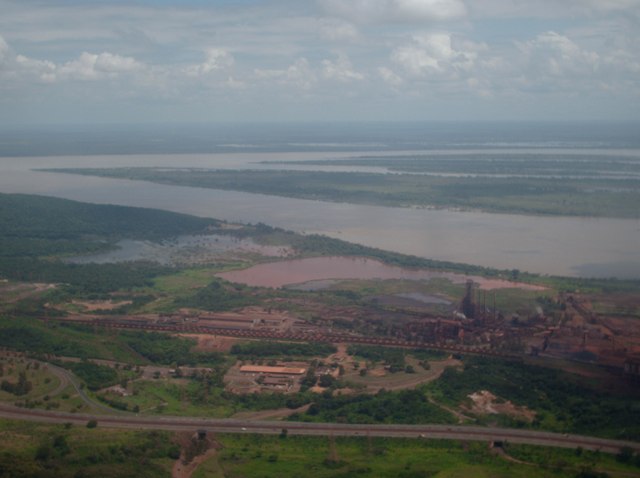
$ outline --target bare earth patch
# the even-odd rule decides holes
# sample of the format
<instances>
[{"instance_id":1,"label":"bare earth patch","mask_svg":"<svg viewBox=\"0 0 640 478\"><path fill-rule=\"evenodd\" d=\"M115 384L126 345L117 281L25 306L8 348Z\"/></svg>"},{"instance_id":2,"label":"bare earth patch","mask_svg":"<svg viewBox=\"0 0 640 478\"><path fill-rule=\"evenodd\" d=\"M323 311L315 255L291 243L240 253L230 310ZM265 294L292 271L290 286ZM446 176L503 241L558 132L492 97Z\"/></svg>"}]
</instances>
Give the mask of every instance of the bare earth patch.
<instances>
[{"instance_id":1,"label":"bare earth patch","mask_svg":"<svg viewBox=\"0 0 640 478\"><path fill-rule=\"evenodd\" d=\"M267 410L238 412L231 417L235 419L256 420L280 420L289 416L295 413L303 413L310 407L310 403L301 407L294 409L286 408Z\"/></svg>"},{"instance_id":2,"label":"bare earth patch","mask_svg":"<svg viewBox=\"0 0 640 478\"><path fill-rule=\"evenodd\" d=\"M482 390L468 395L473 404L469 409L472 413L485 415L496 414L506 415L518 419L523 419L528 422L532 422L535 417L536 413L526 407L514 405L511 401L503 401L488 391Z\"/></svg>"},{"instance_id":3,"label":"bare earth patch","mask_svg":"<svg viewBox=\"0 0 640 478\"><path fill-rule=\"evenodd\" d=\"M190 478L199 466L205 461L215 455L221 446L216 440L208 436L202 439L189 433L181 433L176 436L176 440L181 447L181 454L174 464L172 471L172 478Z\"/></svg>"},{"instance_id":4,"label":"bare earth patch","mask_svg":"<svg viewBox=\"0 0 640 478\"><path fill-rule=\"evenodd\" d=\"M543 291L547 290L547 287L543 286L500 279L491 279L475 276L471 279L478 284L480 289L485 290L507 289L512 288L530 291Z\"/></svg>"},{"instance_id":5,"label":"bare earth patch","mask_svg":"<svg viewBox=\"0 0 640 478\"><path fill-rule=\"evenodd\" d=\"M0 282L0 297L4 303L14 303L49 290L56 288L56 284L44 283L33 283L11 282L3 278Z\"/></svg>"},{"instance_id":6,"label":"bare earth patch","mask_svg":"<svg viewBox=\"0 0 640 478\"><path fill-rule=\"evenodd\" d=\"M91 312L101 310L113 310L118 308L124 306L132 304L132 300L116 301L111 300L95 301L83 301L73 300L71 304L82 306L86 311Z\"/></svg>"},{"instance_id":7,"label":"bare earth patch","mask_svg":"<svg viewBox=\"0 0 640 478\"><path fill-rule=\"evenodd\" d=\"M383 366L379 366L370 370L369 369L368 374L373 377L382 377L387 375L387 372Z\"/></svg>"},{"instance_id":8,"label":"bare earth patch","mask_svg":"<svg viewBox=\"0 0 640 478\"><path fill-rule=\"evenodd\" d=\"M335 344L336 348L336 352L328 357L327 360L331 362L335 361L339 363L351 360L351 356L347 353L348 344L344 343Z\"/></svg>"},{"instance_id":9,"label":"bare earth patch","mask_svg":"<svg viewBox=\"0 0 640 478\"><path fill-rule=\"evenodd\" d=\"M235 338L218 336L214 336L207 334L178 334L179 336L196 340L197 343L193 350L200 352L229 352L233 344L239 340Z\"/></svg>"}]
</instances>

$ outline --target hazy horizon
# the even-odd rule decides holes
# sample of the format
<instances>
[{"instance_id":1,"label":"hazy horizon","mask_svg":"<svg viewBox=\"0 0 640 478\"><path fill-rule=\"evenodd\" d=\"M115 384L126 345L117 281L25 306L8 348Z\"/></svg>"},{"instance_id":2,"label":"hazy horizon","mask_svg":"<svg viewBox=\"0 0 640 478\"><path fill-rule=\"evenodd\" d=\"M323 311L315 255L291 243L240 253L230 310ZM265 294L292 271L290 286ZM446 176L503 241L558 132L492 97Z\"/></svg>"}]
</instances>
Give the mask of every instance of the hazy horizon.
<instances>
[{"instance_id":1,"label":"hazy horizon","mask_svg":"<svg viewBox=\"0 0 640 478\"><path fill-rule=\"evenodd\" d=\"M635 121L522 121L518 122L490 121L411 121L385 122L381 121L359 122L336 121L332 122L230 123L206 123L72 124L15 125L0 129L0 157L69 155L201 153L303 152L308 151L338 152L377 151L431 151L439 149L488 149L492 148L537 149L565 148L578 149L640 149L640 138L637 134L640 123Z\"/></svg>"}]
</instances>

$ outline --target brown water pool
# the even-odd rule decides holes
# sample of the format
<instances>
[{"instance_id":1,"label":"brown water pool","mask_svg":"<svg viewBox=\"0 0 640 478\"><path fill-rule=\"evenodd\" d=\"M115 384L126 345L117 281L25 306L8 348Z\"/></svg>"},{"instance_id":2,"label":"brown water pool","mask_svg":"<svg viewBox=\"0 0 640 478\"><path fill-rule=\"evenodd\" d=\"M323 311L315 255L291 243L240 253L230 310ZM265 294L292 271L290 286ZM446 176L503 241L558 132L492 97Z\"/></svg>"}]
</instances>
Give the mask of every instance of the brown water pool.
<instances>
[{"instance_id":1,"label":"brown water pool","mask_svg":"<svg viewBox=\"0 0 640 478\"><path fill-rule=\"evenodd\" d=\"M545 287L499 279L489 279L477 276L446 272L434 271L423 269L409 269L385 264L377 260L359 257L351 257L331 256L290 260L261 264L246 269L226 272L218 274L219 277L232 282L255 286L278 288L288 285L323 280L357 279L366 280L376 279L385 280L393 279L402 280L429 280L435 278L446 278L455 283L464 283L468 280L472 280L478 284L480 289L487 290L510 288L517 288L527 290L544 290Z\"/></svg>"}]
</instances>

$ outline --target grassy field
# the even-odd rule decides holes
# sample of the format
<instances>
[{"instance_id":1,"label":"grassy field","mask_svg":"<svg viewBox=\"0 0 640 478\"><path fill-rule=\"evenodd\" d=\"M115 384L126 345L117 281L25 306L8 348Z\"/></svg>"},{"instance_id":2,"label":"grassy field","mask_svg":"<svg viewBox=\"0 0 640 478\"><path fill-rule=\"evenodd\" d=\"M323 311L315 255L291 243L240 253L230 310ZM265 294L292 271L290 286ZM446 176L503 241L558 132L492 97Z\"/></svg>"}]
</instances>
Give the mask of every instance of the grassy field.
<instances>
[{"instance_id":1,"label":"grassy field","mask_svg":"<svg viewBox=\"0 0 640 478\"><path fill-rule=\"evenodd\" d=\"M0 390L0 401L4 401L13 402L17 400L27 400L42 399L50 394L57 389L61 382L59 378L50 371L48 367L30 359L21 357L2 357L0 360L0 370L1 372L0 381L6 381L14 384L18 383L20 374L23 374L29 384L29 391L24 394L15 394L4 390Z\"/></svg>"},{"instance_id":2,"label":"grassy field","mask_svg":"<svg viewBox=\"0 0 640 478\"><path fill-rule=\"evenodd\" d=\"M24 318L16 319L0 317L0 345L37 354L52 354L64 356L98 358L136 364L144 364L150 362L117 338L117 333L108 332L103 330L93 330L83 327L64 326L53 323L48 325L36 319Z\"/></svg>"},{"instance_id":3,"label":"grassy field","mask_svg":"<svg viewBox=\"0 0 640 478\"><path fill-rule=\"evenodd\" d=\"M636 456L635 460L631 459L627 461L620 456L615 457L610 455L596 452L585 451L580 449L573 450L525 445L517 445L507 443L504 450L513 458L542 467L546 467L553 472L565 470L588 469L605 471L611 476L640 476L640 462Z\"/></svg>"},{"instance_id":4,"label":"grassy field","mask_svg":"<svg viewBox=\"0 0 640 478\"><path fill-rule=\"evenodd\" d=\"M193 478L291 477L304 476L316 478L332 477L477 478L571 478L596 475L579 475L585 471L603 473L612 478L628 478L639 474L635 463L622 463L613 456L598 453L507 444L506 451L511 457L526 463L517 463L495 453L484 443L467 443L441 440L323 437L289 437L223 434L210 437L216 449L195 471ZM170 477L173 465L185 443L185 435L166 432L113 430L97 427L42 424L0 419L0 476L23 477L132 477Z\"/></svg>"},{"instance_id":5,"label":"grassy field","mask_svg":"<svg viewBox=\"0 0 640 478\"><path fill-rule=\"evenodd\" d=\"M230 400L222 398L220 388L213 388L206 394L204 388L197 383L187 379L177 380L158 379L150 381L146 380L140 380L131 384L133 395L118 399L128 404L130 410L135 406L139 407L140 413L149 414L155 414L160 413L168 415L185 416L229 417L237 410Z\"/></svg>"},{"instance_id":6,"label":"grassy field","mask_svg":"<svg viewBox=\"0 0 640 478\"><path fill-rule=\"evenodd\" d=\"M530 464L522 464L511 462L491 452L486 443L461 443L448 441L387 439L375 438L348 438L286 437L224 435L217 437L223 448L202 464L192 478L217 478L306 476L311 477L375 477L494 478L532 478L536 477L573 478L584 468L608 472L611 477L631 477L637 469L630 465L620 465L610 456L588 454L578 457L570 451L557 454L558 460L566 458L566 463L559 468L555 462Z\"/></svg>"},{"instance_id":7,"label":"grassy field","mask_svg":"<svg viewBox=\"0 0 640 478\"><path fill-rule=\"evenodd\" d=\"M275 478L312 476L316 478L342 477L467 478L539 478L546 477L569 478L595 476L627 478L638 475L639 468L632 462L622 463L615 456L577 450L563 450L507 444L506 451L511 457L526 463L517 463L495 453L485 443L466 443L441 440L323 437L289 437L223 434L211 437L216 449L195 471L192 478ZM94 428L66 425L51 425L0 419L0 476L60 478L85 477L168 477L185 441L185 435L166 432L112 430L100 427Z\"/></svg>"},{"instance_id":8,"label":"grassy field","mask_svg":"<svg viewBox=\"0 0 640 478\"><path fill-rule=\"evenodd\" d=\"M153 287L149 288L144 292L152 294L157 298L150 303L145 305L140 311L144 313L151 312L164 312L171 311L175 309L174 303L176 299L188 297L192 295L194 290L204 287L209 284L214 277L218 270L214 268L194 268L182 270L173 274L161 276L155 279Z\"/></svg>"},{"instance_id":9,"label":"grassy field","mask_svg":"<svg viewBox=\"0 0 640 478\"><path fill-rule=\"evenodd\" d=\"M146 432L111 430L101 428L91 429L84 427L60 425L50 425L0 419L0 476L13 477L71 478L84 477L141 477L146 478L169 477L173 459L177 451L171 440L171 434L162 432Z\"/></svg>"}]
</instances>

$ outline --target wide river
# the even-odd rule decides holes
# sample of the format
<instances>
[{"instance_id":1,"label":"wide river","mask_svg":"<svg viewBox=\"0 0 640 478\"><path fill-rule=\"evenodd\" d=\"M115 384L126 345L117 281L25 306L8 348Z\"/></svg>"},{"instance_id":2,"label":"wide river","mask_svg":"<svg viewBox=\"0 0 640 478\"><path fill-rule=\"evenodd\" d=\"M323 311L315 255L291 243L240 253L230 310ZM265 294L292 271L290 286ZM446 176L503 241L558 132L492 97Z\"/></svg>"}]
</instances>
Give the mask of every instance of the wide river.
<instances>
[{"instance_id":1,"label":"wide river","mask_svg":"<svg viewBox=\"0 0 640 478\"><path fill-rule=\"evenodd\" d=\"M163 185L136 181L91 177L33 171L34 168L150 166L183 167L230 168L286 167L255 164L265 160L297 160L341 157L336 153L243 153L239 154L196 154L47 157L37 158L0 158L0 192L49 195L82 201L157 208L238 222L263 223L305 233L318 233L374 247L435 259L547 274L592 277L640 278L640 220L601 218L549 217L372 206L303 200L239 192ZM327 169L316 166L309 166L314 169Z\"/></svg>"}]
</instances>

